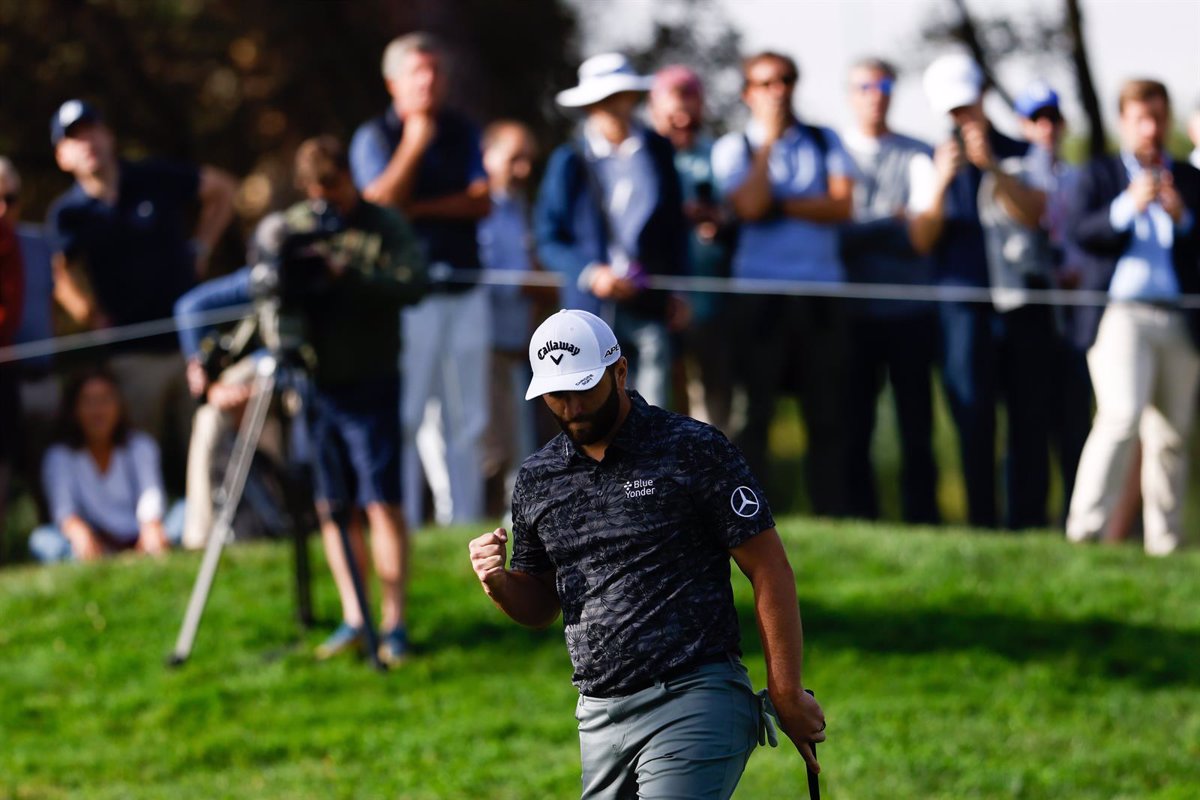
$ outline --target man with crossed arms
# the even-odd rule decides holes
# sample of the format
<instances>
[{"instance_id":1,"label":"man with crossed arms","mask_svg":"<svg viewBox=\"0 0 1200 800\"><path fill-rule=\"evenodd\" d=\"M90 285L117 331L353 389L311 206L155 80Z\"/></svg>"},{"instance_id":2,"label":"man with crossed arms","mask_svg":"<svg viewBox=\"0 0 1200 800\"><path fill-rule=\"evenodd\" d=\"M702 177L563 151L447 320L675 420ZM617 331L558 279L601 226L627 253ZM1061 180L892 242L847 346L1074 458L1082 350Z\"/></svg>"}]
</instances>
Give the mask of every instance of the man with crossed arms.
<instances>
[{"instance_id":1,"label":"man with crossed arms","mask_svg":"<svg viewBox=\"0 0 1200 800\"><path fill-rule=\"evenodd\" d=\"M563 612L566 640L580 697L576 708L581 746L583 798L729 798L762 731L775 741L768 713L773 712L812 770L819 769L811 744L825 740L823 711L801 684L802 634L793 573L763 494L740 452L714 427L649 405L625 384L629 366L613 333L600 318L581 310L563 310L537 329L528 349L534 374L526 398L542 397L563 431L524 463L513 494L513 556L505 569L507 532L501 527L470 542L471 563L486 593L503 612L526 627L545 628ZM768 690L756 696L740 658L738 621L730 583L730 555L751 581L768 674Z\"/></svg>"}]
</instances>

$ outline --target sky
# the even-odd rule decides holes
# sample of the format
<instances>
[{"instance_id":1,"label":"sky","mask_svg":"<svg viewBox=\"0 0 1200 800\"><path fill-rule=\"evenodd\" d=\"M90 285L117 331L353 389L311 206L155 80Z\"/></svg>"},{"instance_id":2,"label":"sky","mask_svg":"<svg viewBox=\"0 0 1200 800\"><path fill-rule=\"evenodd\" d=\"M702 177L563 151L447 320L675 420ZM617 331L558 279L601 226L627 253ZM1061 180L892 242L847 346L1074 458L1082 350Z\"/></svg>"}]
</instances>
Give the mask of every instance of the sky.
<instances>
[{"instance_id":1,"label":"sky","mask_svg":"<svg viewBox=\"0 0 1200 800\"><path fill-rule=\"evenodd\" d=\"M942 51L921 41L919 27L932 15L953 15L952 0L719 0L731 22L742 32L744 52L770 48L791 54L799 62L802 77L797 92L797 109L806 120L842 129L850 123L844 90L844 77L851 62L864 55L877 55L896 62L902 69L893 100L891 122L893 129L932 140L940 139L948 129L947 123L932 116L920 85L920 69ZM1094 78L1109 125L1115 117L1115 98L1122 79L1135 76L1154 77L1167 83L1178 115L1184 118L1200 101L1200 0L1082 0L1081 5ZM575 0L578 5L604 8L604 14L588 13L584 51L589 54L648 35L656 0ZM999 82L1014 92L1038 76L1050 81L1064 98L1066 118L1083 131L1086 122L1075 97L1073 77L1065 60L1014 56L1001 63ZM967 7L977 16L1005 15L1019 28L1035 13L1056 12L1064 3L1047 0L967 0ZM997 126L1015 133L1014 121L1003 104L991 99L987 107Z\"/></svg>"}]
</instances>

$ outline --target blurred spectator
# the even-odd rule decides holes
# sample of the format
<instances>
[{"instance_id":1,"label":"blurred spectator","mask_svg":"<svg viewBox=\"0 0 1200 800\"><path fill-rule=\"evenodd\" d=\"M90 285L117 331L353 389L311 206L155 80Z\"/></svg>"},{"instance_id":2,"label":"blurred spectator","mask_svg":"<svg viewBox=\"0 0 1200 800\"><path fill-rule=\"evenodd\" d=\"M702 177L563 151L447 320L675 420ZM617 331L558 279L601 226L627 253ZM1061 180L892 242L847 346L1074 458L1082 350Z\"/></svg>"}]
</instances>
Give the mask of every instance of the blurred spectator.
<instances>
[{"instance_id":1,"label":"blurred spectator","mask_svg":"<svg viewBox=\"0 0 1200 800\"><path fill-rule=\"evenodd\" d=\"M1189 162L1198 169L1200 169L1200 102L1198 102L1191 115L1188 124L1188 134L1194 148L1189 157Z\"/></svg>"},{"instance_id":2,"label":"blurred spectator","mask_svg":"<svg viewBox=\"0 0 1200 800\"><path fill-rule=\"evenodd\" d=\"M1046 355L1054 338L1047 307L1026 305L1025 289L1049 286L1044 261L1025 257L1045 207L1045 196L999 166L1002 160L1023 157L1029 146L996 132L983 112L984 81L980 69L968 56L950 55L937 59L924 74L925 91L935 112L954 124L955 135L935 151L936 178L918 205L926 210L914 217L911 234L917 251L934 253L936 283L945 286L991 287L994 303L941 302L939 306L943 351L943 383L958 432L970 525L991 528L999 523L996 500L996 402L1003 395L1008 413L1008 437L1005 463L1006 525L1014 529L1045 525L1048 486L1048 450L1045 413ZM996 245L1008 236L1018 245L1011 253ZM991 233L986 243L983 214L989 213Z\"/></svg>"},{"instance_id":3,"label":"blurred spectator","mask_svg":"<svg viewBox=\"0 0 1200 800\"><path fill-rule=\"evenodd\" d=\"M656 132L669 140L675 149L674 163L681 183L684 215L690 227L689 250L691 274L704 277L728 277L730 264L729 240L732 220L726 219L716 193L711 161L712 139L703 132L704 114L703 86L697 73L684 65L671 65L656 72L650 94L649 113ZM727 299L719 293L693 293L688 296L690 318L681 335L687 394L687 407L691 416L729 432L733 382Z\"/></svg>"},{"instance_id":4,"label":"blurred spectator","mask_svg":"<svg viewBox=\"0 0 1200 800\"><path fill-rule=\"evenodd\" d=\"M365 569L363 515L370 528L373 559L382 590L380 659L390 663L403 659L407 653L406 597L408 538L401 504L400 401L401 306L419 301L425 290L425 272L415 235L398 212L362 200L353 182L345 149L335 137L323 136L303 141L295 156L295 180L307 199L284 212L280 229L286 234L313 234L333 216L342 226L327 241L312 246L323 257L329 274L292 298L302 316L314 359L313 388L308 406L309 436L314 458L315 492L325 551L341 599L342 623L316 651L322 659L363 645L364 624L339 536L338 521L344 513L355 555ZM184 297L175 309L182 319L201 311L250 300L251 267L227 276L201 285ZM210 387L194 358L196 343L190 336L182 340L190 359L189 376L197 393L208 391L210 402L231 410L243 406L250 394L246 379L231 375ZM213 397L214 388L229 397Z\"/></svg>"},{"instance_id":5,"label":"blurred spectator","mask_svg":"<svg viewBox=\"0 0 1200 800\"><path fill-rule=\"evenodd\" d=\"M535 228L541 262L564 277L563 306L595 312L610 323L630 358L632 384L651 405L668 406L671 358L667 322L669 307L679 309L664 292L646 290L648 275L681 275L686 269L687 247L680 186L670 142L637 122L634 114L652 80L637 74L624 55L609 52L588 59L578 68L579 85L557 93L556 102L565 109L582 109L584 116L579 133L551 154L537 200Z\"/></svg>"},{"instance_id":6,"label":"blurred spectator","mask_svg":"<svg viewBox=\"0 0 1200 800\"><path fill-rule=\"evenodd\" d=\"M51 246L41 227L21 221L21 177L9 158L0 157L0 220L11 225L15 229L19 245L24 277L24 300L20 324L15 335L14 344L48 340L54 336L52 314L54 286L52 277ZM52 372L53 356L46 355L25 359L11 367L18 382L21 404L21 431L23 442L19 468L41 505L43 501L40 476L42 456L49 444L58 415L61 396L59 380Z\"/></svg>"},{"instance_id":7,"label":"blurred spectator","mask_svg":"<svg viewBox=\"0 0 1200 800\"><path fill-rule=\"evenodd\" d=\"M481 159L478 131L465 117L445 107L447 56L435 38L419 31L393 40L384 51L382 73L393 102L383 114L359 126L351 143L350 157L354 180L366 200L399 209L411 220L429 266L431 292L421 303L403 312L405 348L403 372L404 506L413 527L424 519L421 463L434 498L436 520L441 524L473 522L483 516L482 440L487 424L491 323L487 288L460 277L480 270L476 224L490 212L487 178Z\"/></svg>"},{"instance_id":8,"label":"blurred spectator","mask_svg":"<svg viewBox=\"0 0 1200 800\"><path fill-rule=\"evenodd\" d=\"M800 122L793 113L793 94L799 75L795 61L784 55L765 51L745 59L743 98L752 115L744 133L728 133L713 147L713 168L718 187L742 222L731 272L737 278L841 284L846 278L838 252L837 225L851 218L855 167L833 130ZM813 511L821 515L845 515L848 509L845 488L845 390L848 324L844 302L831 298L772 295L737 296L732 333L738 378L747 391L747 421L738 441L755 476L767 476L767 436L779 392L796 393L803 414L808 442L806 478Z\"/></svg>"},{"instance_id":9,"label":"blurred spectator","mask_svg":"<svg viewBox=\"0 0 1200 800\"><path fill-rule=\"evenodd\" d=\"M1067 233L1068 206L1078 184L1079 169L1062 161L1059 150L1066 128L1057 93L1045 83L1035 81L1015 99L1015 108L1021 119L1022 134L1032 145L1026 160L1032 183L1046 191L1046 204L1041 224L1048 238L1048 250L1053 284L1059 288L1068 289L1078 287L1087 260ZM1050 351L1049 383L1043 392L1047 410L1049 439L1057 454L1063 492L1062 525L1073 489L1078 462L1090 428L1092 393L1086 358L1086 349L1077 345L1072 334L1076 309L1072 305L1053 308L1056 335Z\"/></svg>"},{"instance_id":10,"label":"blurred spectator","mask_svg":"<svg viewBox=\"0 0 1200 800\"><path fill-rule=\"evenodd\" d=\"M252 393L258 353L252 353L227 366L212 381L202 360L206 357L219 364L223 353L205 349L217 347L218 337L214 326L197 327L194 316L251 301L250 276L252 266L224 276L205 281L184 294L174 305L190 394L202 402L194 414L187 456L186 496L187 500L182 542L189 550L204 547L213 525L215 490L222 483L228 459L221 456L232 451L228 444L240 427L241 418ZM256 453L232 524L240 537L282 533L286 524L278 494L262 471L263 462ZM272 244L277 250L279 243L265 241L285 227L282 212L267 215L258 225L247 260L254 266L269 258ZM259 452L269 452L279 464L282 445L279 429L268 418L259 441ZM296 464L282 466L294 469Z\"/></svg>"},{"instance_id":11,"label":"blurred spectator","mask_svg":"<svg viewBox=\"0 0 1200 800\"><path fill-rule=\"evenodd\" d=\"M516 472L525 457L536 449L534 408L523 396L531 376L526 348L533 329L535 288L511 284L489 286L492 313L491 422L485 435L484 474L489 478L500 476L503 484L503 508L507 510ZM492 212L479 226L480 255L485 270L528 271L533 269L533 243L527 198L528 181L537 152L535 138L528 127L514 119L492 122L485 130L482 139L483 161L489 180Z\"/></svg>"},{"instance_id":12,"label":"blurred spectator","mask_svg":"<svg viewBox=\"0 0 1200 800\"><path fill-rule=\"evenodd\" d=\"M9 363L0 363L0 545L3 541L9 485L14 465L18 460L20 435L20 407L15 368ZM21 310L24 297L21 257L16 235L8 221L0 218L0 347L11 345L21 318Z\"/></svg>"},{"instance_id":13,"label":"blurred spectator","mask_svg":"<svg viewBox=\"0 0 1200 800\"><path fill-rule=\"evenodd\" d=\"M1187 444L1193 423L1197 386L1200 381L1200 313L1179 308L1180 296L1200 292L1200 232L1195 219L1200 210L1200 173L1189 164L1172 160L1164 149L1172 118L1167 87L1155 80L1126 81L1119 94L1120 155L1093 160L1083 172L1072 207L1071 232L1093 263L1084 273L1082 288L1109 292L1110 303L1105 308L1080 308L1076 333L1079 343L1089 345L1088 358L1098 411L1082 455L1067 522L1067 538L1077 542L1098 539L1108 523L1130 463L1136 439L1141 437L1144 547L1152 555L1167 555L1182 545L1182 513L1187 474Z\"/></svg>"},{"instance_id":14,"label":"blurred spectator","mask_svg":"<svg viewBox=\"0 0 1200 800\"><path fill-rule=\"evenodd\" d=\"M94 107L78 99L63 103L51 120L51 138L59 168L75 177L75 184L52 204L48 221L62 256L56 256L54 271L57 298L76 323L95 329L170 318L174 301L206 274L209 255L232 218L233 178L212 167L152 160L130 161L117 157L113 134ZM165 335L117 346L109 365L122 388L133 425L152 434L172 455L183 456L191 410L184 382L183 364L170 336ZM184 224L195 200L200 205L196 229L190 236Z\"/></svg>"},{"instance_id":15,"label":"blurred spectator","mask_svg":"<svg viewBox=\"0 0 1200 800\"><path fill-rule=\"evenodd\" d=\"M912 523L935 524L940 518L936 500L937 475L932 446L932 381L938 346L936 310L929 302L869 300L851 304L847 440L849 512L856 517L879 518L879 506L871 453L878 398L886 380L890 382L898 423L902 458L900 482L903 520ZM854 221L841 228L841 252L849 280L858 283L931 285L932 262L915 252L909 239L908 218L918 212L913 183L928 182L933 171L930 146L890 130L887 119L896 73L892 65L875 57L858 61L849 72L849 99L857 126L845 132L844 141L859 170L854 192Z\"/></svg>"},{"instance_id":16,"label":"blurred spectator","mask_svg":"<svg viewBox=\"0 0 1200 800\"><path fill-rule=\"evenodd\" d=\"M104 368L91 368L72 380L65 391L60 442L48 449L43 466L43 478L49 501L52 523L35 529L28 543L34 559L46 563L71 559L92 560L109 553L135 549L150 554L165 552L171 542L178 542L183 514L181 504L168 511L160 471L159 448L150 436L132 429L115 377Z\"/></svg>"}]
</instances>

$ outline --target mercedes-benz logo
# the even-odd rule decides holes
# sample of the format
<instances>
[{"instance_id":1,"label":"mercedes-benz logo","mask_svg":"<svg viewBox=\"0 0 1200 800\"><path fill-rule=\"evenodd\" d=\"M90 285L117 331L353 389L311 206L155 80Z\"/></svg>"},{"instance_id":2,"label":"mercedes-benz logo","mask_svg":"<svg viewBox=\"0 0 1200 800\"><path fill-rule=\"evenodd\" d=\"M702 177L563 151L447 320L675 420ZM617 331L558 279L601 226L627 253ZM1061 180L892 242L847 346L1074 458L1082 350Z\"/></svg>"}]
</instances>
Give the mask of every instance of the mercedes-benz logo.
<instances>
[{"instance_id":1,"label":"mercedes-benz logo","mask_svg":"<svg viewBox=\"0 0 1200 800\"><path fill-rule=\"evenodd\" d=\"M760 503L753 490L745 486L739 486L733 492L731 496L731 506L734 512L741 517L748 518L756 516L760 508Z\"/></svg>"}]
</instances>

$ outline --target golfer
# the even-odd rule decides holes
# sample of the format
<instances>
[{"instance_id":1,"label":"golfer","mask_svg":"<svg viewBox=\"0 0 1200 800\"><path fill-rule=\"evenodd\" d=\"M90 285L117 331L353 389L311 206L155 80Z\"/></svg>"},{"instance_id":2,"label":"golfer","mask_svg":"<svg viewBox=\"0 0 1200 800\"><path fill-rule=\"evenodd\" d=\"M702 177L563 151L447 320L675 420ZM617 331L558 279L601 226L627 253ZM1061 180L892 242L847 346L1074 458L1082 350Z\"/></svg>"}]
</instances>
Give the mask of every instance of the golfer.
<instances>
[{"instance_id":1,"label":"golfer","mask_svg":"<svg viewBox=\"0 0 1200 800\"><path fill-rule=\"evenodd\" d=\"M581 746L583 798L729 798L757 742L774 736L769 707L813 771L819 769L811 744L825 740L823 711L803 689L801 627L793 574L763 494L741 455L716 428L652 406L624 385L629 368L613 332L600 318L580 310L562 310L538 327L528 348L533 375L526 398L542 397L563 431L523 464L513 493L513 555L505 569L507 532L499 528L470 542L470 561L489 598L518 624L545 628L562 612L579 698L576 711ZM730 555L752 582L768 675L768 692L756 695L740 660L739 629L730 582Z\"/></svg>"}]
</instances>

